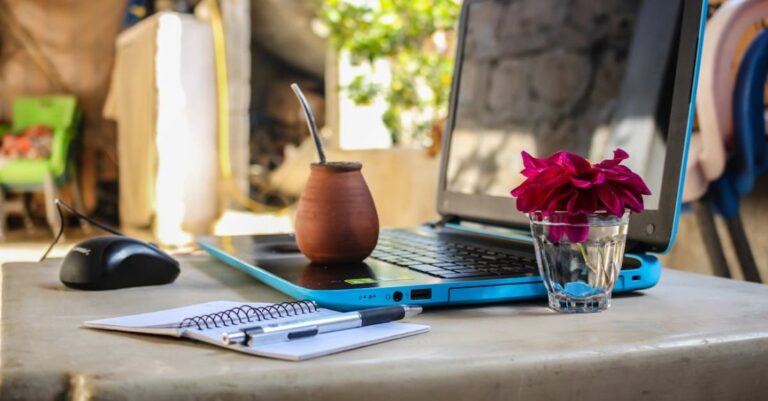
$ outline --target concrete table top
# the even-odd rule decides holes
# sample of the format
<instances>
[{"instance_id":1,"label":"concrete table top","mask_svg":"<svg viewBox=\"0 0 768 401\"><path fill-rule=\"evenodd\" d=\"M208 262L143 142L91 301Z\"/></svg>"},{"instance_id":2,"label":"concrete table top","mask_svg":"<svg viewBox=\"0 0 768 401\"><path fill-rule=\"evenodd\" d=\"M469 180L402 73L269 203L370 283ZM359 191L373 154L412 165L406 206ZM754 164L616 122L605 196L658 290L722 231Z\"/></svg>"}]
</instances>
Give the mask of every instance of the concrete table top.
<instances>
[{"instance_id":1,"label":"concrete table top","mask_svg":"<svg viewBox=\"0 0 768 401\"><path fill-rule=\"evenodd\" d=\"M752 400L768 398L768 286L665 270L660 285L644 292L616 297L609 312L586 315L559 315L548 311L541 302L430 310L412 321L431 325L432 332L304 362L289 362L249 356L186 340L146 335L98 331L79 327L82 321L216 300L253 301L283 301L287 297L208 257L182 257L182 275L173 285L100 292L84 292L67 289L58 280L59 259L37 264L7 264L2 267L2 319L0 353L1 400L110 400L215 399L238 400L266 399L383 400L640 400Z\"/></svg>"}]
</instances>

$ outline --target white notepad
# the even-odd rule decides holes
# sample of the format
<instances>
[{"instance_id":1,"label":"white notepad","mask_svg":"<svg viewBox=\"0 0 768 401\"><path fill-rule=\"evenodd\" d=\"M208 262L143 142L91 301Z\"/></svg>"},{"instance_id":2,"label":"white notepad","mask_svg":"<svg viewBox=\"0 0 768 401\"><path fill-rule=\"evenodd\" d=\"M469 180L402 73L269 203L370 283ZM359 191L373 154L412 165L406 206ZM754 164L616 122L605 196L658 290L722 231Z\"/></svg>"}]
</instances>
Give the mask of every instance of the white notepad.
<instances>
[{"instance_id":1,"label":"white notepad","mask_svg":"<svg viewBox=\"0 0 768 401\"><path fill-rule=\"evenodd\" d=\"M429 326L407 323L393 322L322 334L312 337L299 339L286 342L251 347L237 344L225 345L222 341L222 334L243 327L256 325L260 321L267 321L271 324L295 321L316 317L337 314L341 312L315 307L313 303L305 301L290 302L278 304L217 301L178 308L138 314L83 322L85 327L108 330L154 334L189 338L238 351L255 355L288 360L304 360L400 338L429 331Z\"/></svg>"}]
</instances>

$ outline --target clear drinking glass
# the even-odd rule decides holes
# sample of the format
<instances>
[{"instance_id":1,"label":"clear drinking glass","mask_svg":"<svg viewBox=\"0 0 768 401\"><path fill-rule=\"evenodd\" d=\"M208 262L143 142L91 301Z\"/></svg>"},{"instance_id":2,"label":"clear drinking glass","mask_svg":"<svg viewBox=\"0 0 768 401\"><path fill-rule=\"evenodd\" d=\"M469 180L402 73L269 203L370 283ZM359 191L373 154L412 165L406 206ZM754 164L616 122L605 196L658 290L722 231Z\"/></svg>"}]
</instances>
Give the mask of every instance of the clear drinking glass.
<instances>
[{"instance_id":1,"label":"clear drinking glass","mask_svg":"<svg viewBox=\"0 0 768 401\"><path fill-rule=\"evenodd\" d=\"M596 312L607 309L610 305L611 294L621 268L626 240L629 211L622 216L618 217L604 213L574 216L561 213L545 216L540 213L529 214L539 270L548 293L550 308L558 312L573 313L583 313Z\"/></svg>"}]
</instances>

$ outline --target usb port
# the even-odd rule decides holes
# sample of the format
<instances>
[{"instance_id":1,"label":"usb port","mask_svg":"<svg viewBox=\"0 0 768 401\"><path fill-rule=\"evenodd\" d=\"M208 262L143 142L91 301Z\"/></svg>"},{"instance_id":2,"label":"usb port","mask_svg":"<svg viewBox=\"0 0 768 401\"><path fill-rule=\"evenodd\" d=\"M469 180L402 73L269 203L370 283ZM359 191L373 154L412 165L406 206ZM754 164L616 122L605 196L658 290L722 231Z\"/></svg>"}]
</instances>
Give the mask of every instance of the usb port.
<instances>
[{"instance_id":1,"label":"usb port","mask_svg":"<svg viewBox=\"0 0 768 401\"><path fill-rule=\"evenodd\" d=\"M432 295L432 290L430 289L415 289L410 291L410 299L413 300L424 300L431 299Z\"/></svg>"}]
</instances>

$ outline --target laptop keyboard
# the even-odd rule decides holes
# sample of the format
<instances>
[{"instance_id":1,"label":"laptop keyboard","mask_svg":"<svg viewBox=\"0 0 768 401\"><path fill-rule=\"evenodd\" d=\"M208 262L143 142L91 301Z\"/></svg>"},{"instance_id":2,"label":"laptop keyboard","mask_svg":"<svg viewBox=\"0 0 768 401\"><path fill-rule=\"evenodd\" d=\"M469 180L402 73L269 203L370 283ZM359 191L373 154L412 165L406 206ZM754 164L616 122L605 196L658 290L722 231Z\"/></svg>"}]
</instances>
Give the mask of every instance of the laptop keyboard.
<instances>
[{"instance_id":1,"label":"laptop keyboard","mask_svg":"<svg viewBox=\"0 0 768 401\"><path fill-rule=\"evenodd\" d=\"M463 243L422 236L411 232L399 230L382 230L377 246L371 256L374 259L386 262L437 277L450 279L476 277L499 277L522 276L532 274L539 274L534 254L528 257L486 249Z\"/></svg>"}]
</instances>

